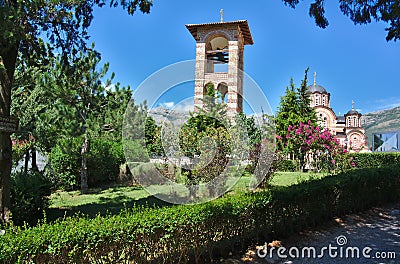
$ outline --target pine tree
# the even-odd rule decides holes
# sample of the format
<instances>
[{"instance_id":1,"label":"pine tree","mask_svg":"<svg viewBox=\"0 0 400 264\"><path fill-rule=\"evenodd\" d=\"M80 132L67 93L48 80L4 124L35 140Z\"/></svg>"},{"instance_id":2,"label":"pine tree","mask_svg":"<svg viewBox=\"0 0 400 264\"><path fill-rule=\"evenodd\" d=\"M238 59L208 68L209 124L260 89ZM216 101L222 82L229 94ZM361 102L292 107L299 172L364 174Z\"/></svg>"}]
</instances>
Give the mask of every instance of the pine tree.
<instances>
[{"instance_id":1,"label":"pine tree","mask_svg":"<svg viewBox=\"0 0 400 264\"><path fill-rule=\"evenodd\" d=\"M300 122L306 124L310 121L312 126L318 126L317 117L315 111L310 104L310 95L308 91L307 78L308 69L305 70L305 76L302 82L300 87L296 89L292 78L290 82L290 86L286 88L285 95L281 97L281 100L278 109L275 121L276 125L276 133L279 140L277 142L277 149L281 151L287 152L291 152L290 145L290 141L286 137L288 130L289 126L296 126L300 124Z\"/></svg>"},{"instance_id":2,"label":"pine tree","mask_svg":"<svg viewBox=\"0 0 400 264\"><path fill-rule=\"evenodd\" d=\"M307 77L309 69L308 67L305 71L305 75L300 87L297 90L298 97L299 113L300 114L299 118L302 123L308 123L308 121L311 121L311 125L316 126L318 125L317 120L316 112L315 111L311 105L310 93L308 91Z\"/></svg>"},{"instance_id":3,"label":"pine tree","mask_svg":"<svg viewBox=\"0 0 400 264\"><path fill-rule=\"evenodd\" d=\"M298 102L298 96L296 92L294 82L292 77L290 81L290 86L286 87L285 95L281 97L280 102L276 116L275 122L276 126L276 132L277 136L282 140L277 140L277 150L283 151L285 147L287 141L286 136L288 128L291 125L298 124L300 121L300 110Z\"/></svg>"},{"instance_id":4,"label":"pine tree","mask_svg":"<svg viewBox=\"0 0 400 264\"><path fill-rule=\"evenodd\" d=\"M60 54L64 60L77 55L79 50L87 50L86 42L89 38L88 29L92 21L94 8L106 5L106 1L72 1L68 0L62 1L20 1L13 0L9 1L0 1L0 96L0 116L10 117L11 109L11 92L13 85L15 71L19 54L30 65L46 65L48 60L55 54ZM10 182L12 162L12 147L10 133L0 132L0 151L5 154L0 160L0 222L10 222ZM134 14L138 9L144 13L149 13L153 1L145 0L137 0L133 1L109 1L111 7L121 6L130 14Z\"/></svg>"},{"instance_id":5,"label":"pine tree","mask_svg":"<svg viewBox=\"0 0 400 264\"><path fill-rule=\"evenodd\" d=\"M50 71L43 79L47 89L53 94L54 98L58 98L58 108L64 110L58 112L65 122L67 120L66 125L59 124L64 130L64 135L73 137L82 136L81 156L82 160L81 169L81 192L85 194L88 190L87 177L87 157L90 150L90 143L92 134L96 131L98 117L103 110L103 104L105 101L105 87L111 86L111 80L107 80L106 84L102 84L102 80L107 73L109 65L105 64L103 68L98 69L98 65L100 61L100 57L98 53L92 49L85 53L81 51L79 56L73 59L73 64L66 63L61 56L54 61L54 71Z\"/></svg>"}]
</instances>

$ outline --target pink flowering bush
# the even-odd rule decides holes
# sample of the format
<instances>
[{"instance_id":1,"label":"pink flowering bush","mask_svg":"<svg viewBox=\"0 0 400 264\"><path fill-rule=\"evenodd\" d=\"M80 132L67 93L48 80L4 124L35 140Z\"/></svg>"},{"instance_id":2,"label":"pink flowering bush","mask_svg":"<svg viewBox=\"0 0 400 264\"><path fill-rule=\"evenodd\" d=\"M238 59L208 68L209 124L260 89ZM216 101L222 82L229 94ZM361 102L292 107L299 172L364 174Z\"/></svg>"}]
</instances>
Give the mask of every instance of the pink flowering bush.
<instances>
[{"instance_id":1,"label":"pink flowering bush","mask_svg":"<svg viewBox=\"0 0 400 264\"><path fill-rule=\"evenodd\" d=\"M31 148L34 142L34 140L31 136L29 139L30 140L24 139L12 138L12 156L13 160L17 162L18 161L22 159L28 150L29 149Z\"/></svg>"},{"instance_id":2,"label":"pink flowering bush","mask_svg":"<svg viewBox=\"0 0 400 264\"><path fill-rule=\"evenodd\" d=\"M292 154L300 163L301 170L304 170L307 163L314 169L318 171L324 170L329 171L341 171L347 169L349 166L349 160L347 156L347 150L345 149L328 129L322 129L317 126L313 126L310 121L305 124L300 122L298 126L289 126L285 137L287 140L285 147L286 152ZM281 138L277 138L279 141Z\"/></svg>"}]
</instances>

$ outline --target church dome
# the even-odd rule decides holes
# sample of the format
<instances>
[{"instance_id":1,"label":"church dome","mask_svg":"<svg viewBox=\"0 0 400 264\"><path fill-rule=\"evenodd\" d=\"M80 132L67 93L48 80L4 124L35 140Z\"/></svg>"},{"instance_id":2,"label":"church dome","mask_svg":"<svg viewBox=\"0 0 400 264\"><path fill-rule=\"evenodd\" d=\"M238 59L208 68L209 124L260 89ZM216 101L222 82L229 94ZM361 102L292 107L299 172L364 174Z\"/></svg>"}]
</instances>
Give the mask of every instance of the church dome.
<instances>
[{"instance_id":1,"label":"church dome","mask_svg":"<svg viewBox=\"0 0 400 264\"><path fill-rule=\"evenodd\" d=\"M313 93L317 92L322 93L327 93L326 89L320 85L319 85L315 83L313 84L314 85L308 86L307 90L309 93Z\"/></svg>"},{"instance_id":2,"label":"church dome","mask_svg":"<svg viewBox=\"0 0 400 264\"><path fill-rule=\"evenodd\" d=\"M353 109L351 110L349 110L346 115L358 115L359 113L359 112Z\"/></svg>"},{"instance_id":3,"label":"church dome","mask_svg":"<svg viewBox=\"0 0 400 264\"><path fill-rule=\"evenodd\" d=\"M307 88L307 92L311 93L312 94L317 92L320 93L327 93L326 89L322 86L318 84L317 85L316 78L316 72L314 72L314 81L313 85L308 86Z\"/></svg>"},{"instance_id":4,"label":"church dome","mask_svg":"<svg viewBox=\"0 0 400 264\"><path fill-rule=\"evenodd\" d=\"M359 115L360 113L354 109L354 101L352 101L352 109L347 112L346 116L349 115Z\"/></svg>"}]
</instances>

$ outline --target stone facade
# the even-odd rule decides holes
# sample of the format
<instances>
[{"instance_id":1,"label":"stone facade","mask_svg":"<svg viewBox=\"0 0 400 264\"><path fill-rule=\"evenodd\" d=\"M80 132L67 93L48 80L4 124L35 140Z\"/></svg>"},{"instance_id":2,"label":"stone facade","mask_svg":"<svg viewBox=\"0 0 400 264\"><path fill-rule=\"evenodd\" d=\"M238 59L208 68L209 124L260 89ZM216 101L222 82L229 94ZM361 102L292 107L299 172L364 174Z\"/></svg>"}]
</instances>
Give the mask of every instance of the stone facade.
<instances>
[{"instance_id":1,"label":"stone facade","mask_svg":"<svg viewBox=\"0 0 400 264\"><path fill-rule=\"evenodd\" d=\"M228 109L228 117L231 118L243 110L243 88L244 46L248 44L253 45L253 40L246 20L239 21L210 23L204 24L192 24L186 26L196 41L196 66L194 96L194 102L195 110L202 108L204 95L209 84L213 84L216 90L220 92L223 101L227 103Z\"/></svg>"},{"instance_id":2,"label":"stone facade","mask_svg":"<svg viewBox=\"0 0 400 264\"><path fill-rule=\"evenodd\" d=\"M336 116L330 105L331 100L330 95L325 88L316 83L316 74L314 74L314 84L308 87L308 90L310 94L310 104L315 109L320 125L330 130L340 142L341 145L346 146L347 149L351 151L367 150L367 138L365 135L365 130L362 126L362 114L354 109L354 101L351 109L343 116Z\"/></svg>"}]
</instances>

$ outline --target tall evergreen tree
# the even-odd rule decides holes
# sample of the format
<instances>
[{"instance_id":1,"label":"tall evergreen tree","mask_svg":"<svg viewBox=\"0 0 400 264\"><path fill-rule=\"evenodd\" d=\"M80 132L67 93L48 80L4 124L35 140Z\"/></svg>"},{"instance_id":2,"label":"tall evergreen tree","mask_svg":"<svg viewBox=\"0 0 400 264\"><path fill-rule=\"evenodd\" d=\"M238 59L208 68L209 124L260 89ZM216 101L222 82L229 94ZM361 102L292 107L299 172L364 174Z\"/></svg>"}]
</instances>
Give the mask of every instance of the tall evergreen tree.
<instances>
[{"instance_id":1,"label":"tall evergreen tree","mask_svg":"<svg viewBox=\"0 0 400 264\"><path fill-rule=\"evenodd\" d=\"M50 100L45 91L38 83L44 73L42 67L30 66L26 65L23 61L19 61L18 66L16 70L15 79L12 90L12 96L11 115L19 118L19 131L12 137L18 140L28 142L28 147L25 153L25 171L28 171L28 161L32 159L32 165L31 169L38 170L36 162L36 149L44 149L46 146L47 137L42 133L45 128L43 125L42 115L50 103Z\"/></svg>"},{"instance_id":2,"label":"tall evergreen tree","mask_svg":"<svg viewBox=\"0 0 400 264\"><path fill-rule=\"evenodd\" d=\"M280 103L277 112L275 121L276 129L276 133L278 137L282 138L282 140L277 141L277 146L278 150L283 150L287 140L285 137L289 126L296 124L300 122L300 111L298 101L298 96L296 92L294 82L292 77L290 81L290 86L286 87L285 95L280 97Z\"/></svg>"},{"instance_id":3,"label":"tall evergreen tree","mask_svg":"<svg viewBox=\"0 0 400 264\"><path fill-rule=\"evenodd\" d=\"M307 90L307 78L308 68L305 71L305 76L302 82L300 87L296 89L292 78L289 85L286 89L285 95L281 97L280 103L278 108L275 121L276 127L276 133L279 139L281 139L277 141L277 150L283 151L290 152L290 144L287 144L288 140L286 136L288 132L289 126L297 126L301 122L305 124L310 121L313 126L317 126L317 119L315 111L310 104L310 95Z\"/></svg>"},{"instance_id":4,"label":"tall evergreen tree","mask_svg":"<svg viewBox=\"0 0 400 264\"><path fill-rule=\"evenodd\" d=\"M73 59L71 64L67 63L60 57L55 61L54 70L45 75L44 79L47 89L50 90L55 98L59 98L60 102L68 115L61 115L66 120L70 120L75 123L70 127L64 127L70 132L66 135L83 135L83 140L81 150L82 165L81 170L81 192L86 193L88 189L87 180L87 156L90 150L90 141L92 134L98 130L99 125L96 124L98 118L104 110L104 102L106 102L105 93L105 87L111 86L111 80L108 80L104 85L101 81L107 73L109 65L105 63L104 67L99 69L100 56L95 50L89 50L87 53L81 52L79 56ZM79 124L79 128L75 127Z\"/></svg>"},{"instance_id":5,"label":"tall evergreen tree","mask_svg":"<svg viewBox=\"0 0 400 264\"><path fill-rule=\"evenodd\" d=\"M74 56L81 50L86 50L86 42L89 37L87 30L93 18L93 9L97 6L103 6L108 2L104 0L78 1L67 0L49 1L34 0L30 1L11 0L7 1L0 1L0 116L10 117L11 103L11 93L18 54L22 53L22 58L32 65L45 65L48 57L55 51L65 59L70 55ZM0 222L9 222L10 206L10 179L12 163L11 154L12 149L10 133L0 132L0 152L2 153L0 161ZM151 0L116 1L112 0L107 3L113 7L120 5L132 15L139 8L143 13L148 13L152 4ZM50 41L45 43L44 38Z\"/></svg>"},{"instance_id":6,"label":"tall evergreen tree","mask_svg":"<svg viewBox=\"0 0 400 264\"><path fill-rule=\"evenodd\" d=\"M305 75L300 87L298 88L297 89L298 100L299 112L300 121L304 123L308 123L308 121L311 121L311 125L316 126L318 125L317 120L316 112L315 111L311 105L310 93L308 90L308 77L307 79L309 69L308 67L305 71Z\"/></svg>"}]
</instances>

